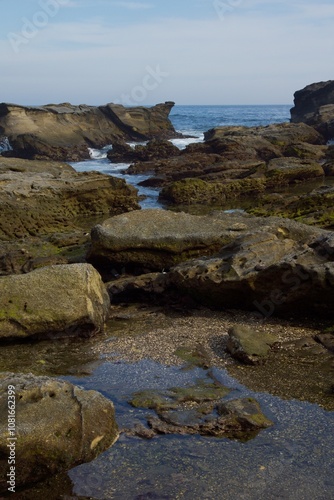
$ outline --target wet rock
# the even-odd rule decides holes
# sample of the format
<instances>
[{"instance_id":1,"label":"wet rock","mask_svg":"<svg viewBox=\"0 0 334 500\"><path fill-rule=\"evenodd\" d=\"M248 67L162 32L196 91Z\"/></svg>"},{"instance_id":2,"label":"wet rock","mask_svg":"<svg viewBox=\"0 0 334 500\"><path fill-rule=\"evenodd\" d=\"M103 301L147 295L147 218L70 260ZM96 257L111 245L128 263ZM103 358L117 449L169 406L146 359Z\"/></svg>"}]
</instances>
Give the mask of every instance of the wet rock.
<instances>
[{"instance_id":1,"label":"wet rock","mask_svg":"<svg viewBox=\"0 0 334 500\"><path fill-rule=\"evenodd\" d=\"M262 412L259 403L253 398L243 398L241 399L237 399L226 402L221 402L217 407L218 414L222 416L228 416L235 420L237 425L238 422L250 430L260 428L265 428L270 427L272 423Z\"/></svg>"},{"instance_id":2,"label":"wet rock","mask_svg":"<svg viewBox=\"0 0 334 500\"><path fill-rule=\"evenodd\" d=\"M6 475L8 471L8 458L10 450L8 446L8 437L15 437L15 454L16 488L36 482L62 471L66 471L75 466L92 460L114 443L118 436L118 431L112 402L95 391L86 391L65 381L58 380L47 377L39 377L29 374L1 373L0 379L0 492L7 491ZM9 388L14 391L16 404L15 411L16 421L15 436L8 436L8 406L7 401Z\"/></svg>"},{"instance_id":3,"label":"wet rock","mask_svg":"<svg viewBox=\"0 0 334 500\"><path fill-rule=\"evenodd\" d=\"M128 149L124 144L114 146L107 154L109 160L113 162L129 162L137 161L144 162L177 156L180 154L180 150L169 141L160 139L153 139L145 145L138 145L133 148Z\"/></svg>"},{"instance_id":4,"label":"wet rock","mask_svg":"<svg viewBox=\"0 0 334 500\"><path fill-rule=\"evenodd\" d=\"M147 390L136 392L130 402L131 405L137 408L139 407L144 408L153 409L159 412L162 411L175 409L179 408L179 405L185 403L195 403L199 404L212 401L215 401L227 395L231 390L222 385L205 379L199 379L196 385L185 387L173 387L164 391L158 390Z\"/></svg>"},{"instance_id":5,"label":"wet rock","mask_svg":"<svg viewBox=\"0 0 334 500\"><path fill-rule=\"evenodd\" d=\"M161 411L158 417L151 417L147 420L150 426L157 434L199 434L205 436L226 437L245 441L255 437L260 430L269 427L274 424L261 412L260 406L255 399L249 398L243 398L226 402L222 401L215 406L201 405L195 408L186 408L177 410Z\"/></svg>"},{"instance_id":6,"label":"wet rock","mask_svg":"<svg viewBox=\"0 0 334 500\"><path fill-rule=\"evenodd\" d=\"M291 110L291 121L294 123L304 122L314 127L328 140L334 137L334 80L330 80L325 82L319 82L311 84L302 89L294 93L294 106Z\"/></svg>"},{"instance_id":7,"label":"wet rock","mask_svg":"<svg viewBox=\"0 0 334 500\"><path fill-rule=\"evenodd\" d=\"M306 224L320 227L326 229L332 230L334 226L334 212L333 208L334 192L334 188L328 185L324 182L322 186L320 182L319 187L313 188L311 186L309 191L302 194L281 194L277 193L269 194L263 194L257 201L257 205L248 211L255 215L265 215L270 216L275 215L297 220Z\"/></svg>"},{"instance_id":8,"label":"wet rock","mask_svg":"<svg viewBox=\"0 0 334 500\"><path fill-rule=\"evenodd\" d=\"M252 328L245 326L238 325L230 328L228 332L229 336L227 343L226 349L234 358L239 360L246 364L250 364L254 365L263 363L269 354L271 346L277 342L277 339L272 335L262 332L256 331Z\"/></svg>"},{"instance_id":9,"label":"wet rock","mask_svg":"<svg viewBox=\"0 0 334 500\"><path fill-rule=\"evenodd\" d=\"M228 437L246 440L255 436L259 430L271 426L272 422L265 417L261 411L259 404L253 399L249 398L226 401L221 399L229 393L229 389L215 382L213 383L205 379L199 381L197 385L189 387L173 387L164 391L152 390L135 393L131 401L132 406L156 410L156 415L149 416L147 420L149 427L156 434L199 434L205 436ZM125 432L130 435L141 435L141 428L138 434L133 430L126 429Z\"/></svg>"},{"instance_id":10,"label":"wet rock","mask_svg":"<svg viewBox=\"0 0 334 500\"><path fill-rule=\"evenodd\" d=\"M226 401L221 399L229 393L229 389L215 382L213 383L206 379L198 381L196 385L188 387L174 387L165 391L153 390L147 390L136 393L130 402L133 406L155 410L157 415L149 416L147 420L150 429L156 434L198 434L206 436L226 437L246 440L252 438L262 429L271 426L272 422L262 414L259 404L253 398L248 398ZM135 435L152 438L152 434L147 434L147 429L140 424L139 429L125 429L124 432L128 435Z\"/></svg>"},{"instance_id":11,"label":"wet rock","mask_svg":"<svg viewBox=\"0 0 334 500\"><path fill-rule=\"evenodd\" d=\"M124 140L113 141L112 148L107 152L107 156L110 161L114 163L126 163L131 162L135 159L134 153L134 149L128 144Z\"/></svg>"},{"instance_id":12,"label":"wet rock","mask_svg":"<svg viewBox=\"0 0 334 500\"><path fill-rule=\"evenodd\" d=\"M136 189L126 184L124 180L115 178L96 172L78 173L68 164L53 162L42 162L0 157L0 208L1 212L0 227L0 240L7 240L31 236L39 236L57 232L74 230L74 218L93 216L101 214L115 215L126 211L139 209L137 193Z\"/></svg>"},{"instance_id":13,"label":"wet rock","mask_svg":"<svg viewBox=\"0 0 334 500\"><path fill-rule=\"evenodd\" d=\"M265 191L266 187L266 182L265 177L261 178L233 180L226 182L209 182L194 178L188 178L178 181L173 182L162 189L160 193L159 198L162 202L174 205L190 205L194 204L203 205L220 205L225 203L227 199L232 199L250 195L255 196Z\"/></svg>"},{"instance_id":14,"label":"wet rock","mask_svg":"<svg viewBox=\"0 0 334 500\"><path fill-rule=\"evenodd\" d=\"M89 158L89 147L102 147L120 139L127 140L147 140L155 137L160 138L170 138L178 136L168 118L171 108L175 105L171 101L148 108L144 107L125 108L121 105L111 104L97 107L82 105L76 106L66 103L57 105L53 104L36 107L27 107L11 104L1 103L0 108L0 126L3 135L7 137L13 149L3 154L29 159L50 159L64 161L76 161Z\"/></svg>"},{"instance_id":15,"label":"wet rock","mask_svg":"<svg viewBox=\"0 0 334 500\"><path fill-rule=\"evenodd\" d=\"M279 124L272 124L267 126L251 127L217 127L205 133L205 139L210 145L214 145L211 141L219 140L228 137L232 137L236 139L246 137L248 142L257 152L259 156L267 161L275 157L282 156L288 146L299 143L316 144L320 145L325 143L323 137L312 127L304 123L281 123ZM265 145L267 150L272 151L271 155L260 153Z\"/></svg>"},{"instance_id":16,"label":"wet rock","mask_svg":"<svg viewBox=\"0 0 334 500\"><path fill-rule=\"evenodd\" d=\"M334 160L329 160L331 161L326 161L323 165L323 169L326 176L334 176Z\"/></svg>"},{"instance_id":17,"label":"wet rock","mask_svg":"<svg viewBox=\"0 0 334 500\"><path fill-rule=\"evenodd\" d=\"M63 335L78 336L90 336L102 331L109 312L110 300L98 272L90 264L75 264L69 265L48 266L25 274L7 276L0 278L0 339L20 339L39 336L48 338Z\"/></svg>"}]
</instances>

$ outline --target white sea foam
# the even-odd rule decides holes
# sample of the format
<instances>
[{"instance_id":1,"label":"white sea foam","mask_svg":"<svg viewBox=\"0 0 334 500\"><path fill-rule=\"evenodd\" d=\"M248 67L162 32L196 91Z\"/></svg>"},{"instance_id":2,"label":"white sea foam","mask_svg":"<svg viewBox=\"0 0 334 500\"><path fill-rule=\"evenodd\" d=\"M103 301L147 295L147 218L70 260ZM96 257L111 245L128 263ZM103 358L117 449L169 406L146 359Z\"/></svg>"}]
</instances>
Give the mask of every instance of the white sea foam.
<instances>
[{"instance_id":1,"label":"white sea foam","mask_svg":"<svg viewBox=\"0 0 334 500\"><path fill-rule=\"evenodd\" d=\"M107 154L110 149L112 149L112 145L107 145L101 149L92 148L88 148L91 159L103 159L107 158Z\"/></svg>"},{"instance_id":2,"label":"white sea foam","mask_svg":"<svg viewBox=\"0 0 334 500\"><path fill-rule=\"evenodd\" d=\"M203 142L204 138L204 134L202 134L198 137L184 138L173 139L169 142L171 142L180 149L184 149L190 144L195 143L199 143Z\"/></svg>"},{"instance_id":3,"label":"white sea foam","mask_svg":"<svg viewBox=\"0 0 334 500\"><path fill-rule=\"evenodd\" d=\"M9 151L13 149L10 144L8 137L4 136L0 138L0 152L5 151Z\"/></svg>"}]
</instances>

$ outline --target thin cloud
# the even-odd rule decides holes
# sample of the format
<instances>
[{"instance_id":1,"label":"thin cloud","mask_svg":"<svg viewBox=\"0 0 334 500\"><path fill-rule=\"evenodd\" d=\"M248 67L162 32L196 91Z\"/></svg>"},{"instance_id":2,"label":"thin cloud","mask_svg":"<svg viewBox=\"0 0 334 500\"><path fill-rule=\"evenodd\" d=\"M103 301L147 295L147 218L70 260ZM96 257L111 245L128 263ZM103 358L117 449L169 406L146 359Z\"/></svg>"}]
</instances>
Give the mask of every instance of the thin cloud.
<instances>
[{"instance_id":1,"label":"thin cloud","mask_svg":"<svg viewBox=\"0 0 334 500\"><path fill-rule=\"evenodd\" d=\"M114 1L110 3L112 5L130 10L141 10L152 9L153 5L152 4L136 2L120 1Z\"/></svg>"}]
</instances>

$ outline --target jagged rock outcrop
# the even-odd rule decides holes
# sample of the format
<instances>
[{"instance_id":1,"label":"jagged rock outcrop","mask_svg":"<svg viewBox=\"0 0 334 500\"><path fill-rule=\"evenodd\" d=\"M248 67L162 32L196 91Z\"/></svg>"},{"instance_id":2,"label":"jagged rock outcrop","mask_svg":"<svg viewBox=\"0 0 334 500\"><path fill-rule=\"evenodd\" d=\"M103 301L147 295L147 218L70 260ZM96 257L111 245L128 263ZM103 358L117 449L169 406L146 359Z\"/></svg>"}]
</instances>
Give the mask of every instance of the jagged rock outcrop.
<instances>
[{"instance_id":1,"label":"jagged rock outcrop","mask_svg":"<svg viewBox=\"0 0 334 500\"><path fill-rule=\"evenodd\" d=\"M17 374L5 372L0 375L0 493L7 493L13 494L17 489L51 476L62 471L66 471L75 466L92 460L112 445L118 437L118 431L113 403L94 390L86 391L68 382L43 376L39 377L29 374ZM14 475L9 463L11 457L14 470ZM14 419L9 422L9 417Z\"/></svg>"},{"instance_id":2,"label":"jagged rock outcrop","mask_svg":"<svg viewBox=\"0 0 334 500\"><path fill-rule=\"evenodd\" d=\"M138 204L137 190L120 179L96 172L89 172L79 173L67 164L55 162L42 162L0 157L0 240L7 240L29 236L38 236L53 233L57 231L69 231L73 224L75 218L107 214L113 215L140 208Z\"/></svg>"},{"instance_id":3,"label":"jagged rock outcrop","mask_svg":"<svg viewBox=\"0 0 334 500\"><path fill-rule=\"evenodd\" d=\"M171 109L175 103L167 102L149 108L141 107L127 108L113 103L97 107L84 105L76 106L66 103L57 105L53 104L36 107L28 107L4 103L0 104L0 137L7 137L13 150L4 152L5 156L12 156L30 159L51 159L61 161L76 161L89 158L89 147L99 148L118 140L148 140L154 138L170 138L178 136L168 118Z\"/></svg>"},{"instance_id":4,"label":"jagged rock outcrop","mask_svg":"<svg viewBox=\"0 0 334 500\"><path fill-rule=\"evenodd\" d=\"M330 80L325 82L320 82L309 85L302 89L294 93L294 106L291 110L291 122L296 123L303 122L312 126L323 135L326 140L333 139L334 137L334 80Z\"/></svg>"},{"instance_id":5,"label":"jagged rock outcrop","mask_svg":"<svg viewBox=\"0 0 334 500\"><path fill-rule=\"evenodd\" d=\"M0 339L20 339L32 337L44 338L53 338L53 336L90 336L102 331L109 312L110 303L109 296L98 272L90 264L74 264L72 265L60 265L44 267L25 274L5 276L0 278Z\"/></svg>"}]
</instances>

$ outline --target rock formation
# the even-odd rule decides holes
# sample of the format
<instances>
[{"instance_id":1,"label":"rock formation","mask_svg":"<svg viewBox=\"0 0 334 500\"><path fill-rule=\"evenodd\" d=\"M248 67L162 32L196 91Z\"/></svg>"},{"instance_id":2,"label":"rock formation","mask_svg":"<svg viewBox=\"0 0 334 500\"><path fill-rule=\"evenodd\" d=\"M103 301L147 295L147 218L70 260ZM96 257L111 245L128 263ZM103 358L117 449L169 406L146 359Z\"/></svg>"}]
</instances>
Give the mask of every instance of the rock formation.
<instances>
[{"instance_id":1,"label":"rock formation","mask_svg":"<svg viewBox=\"0 0 334 500\"><path fill-rule=\"evenodd\" d=\"M139 208L136 188L126 184L124 180L96 172L79 173L67 164L55 162L42 162L0 157L0 208L1 212L0 227L0 240L48 234L58 231L68 230L73 224L75 218L106 214L113 215Z\"/></svg>"},{"instance_id":2,"label":"rock formation","mask_svg":"<svg viewBox=\"0 0 334 500\"><path fill-rule=\"evenodd\" d=\"M326 140L333 139L334 137L334 80L329 81L314 83L294 93L294 106L291 110L291 122L296 123L303 122L312 126L322 134Z\"/></svg>"},{"instance_id":3,"label":"rock formation","mask_svg":"<svg viewBox=\"0 0 334 500\"><path fill-rule=\"evenodd\" d=\"M98 273L93 267L88 264L47 266L26 274L5 276L0 278L0 339L22 339L31 337L46 338L53 338L57 336L90 336L103 330L105 322L108 316L110 304L109 297Z\"/></svg>"},{"instance_id":4,"label":"rock formation","mask_svg":"<svg viewBox=\"0 0 334 500\"><path fill-rule=\"evenodd\" d=\"M113 444L118 437L118 433L113 403L95 391L86 391L68 382L46 377L39 377L29 374L1 373L0 378L0 493L8 492L7 475L10 471L8 459L11 452L15 457L15 479L14 483L17 488L33 483L62 471L66 471L75 466L90 461ZM9 413L8 396L14 393L16 425L11 427L15 439L8 440L8 417ZM11 448L7 445L15 443Z\"/></svg>"},{"instance_id":5,"label":"rock formation","mask_svg":"<svg viewBox=\"0 0 334 500\"><path fill-rule=\"evenodd\" d=\"M62 161L76 161L89 158L89 147L99 148L118 140L148 140L154 138L170 138L178 136L168 118L171 109L175 103L168 102L149 108L141 107L127 108L113 103L97 107L84 105L74 106L68 103L35 107L27 107L4 103L0 104L0 136L8 139L13 150L2 154L30 159L50 159Z\"/></svg>"}]
</instances>

